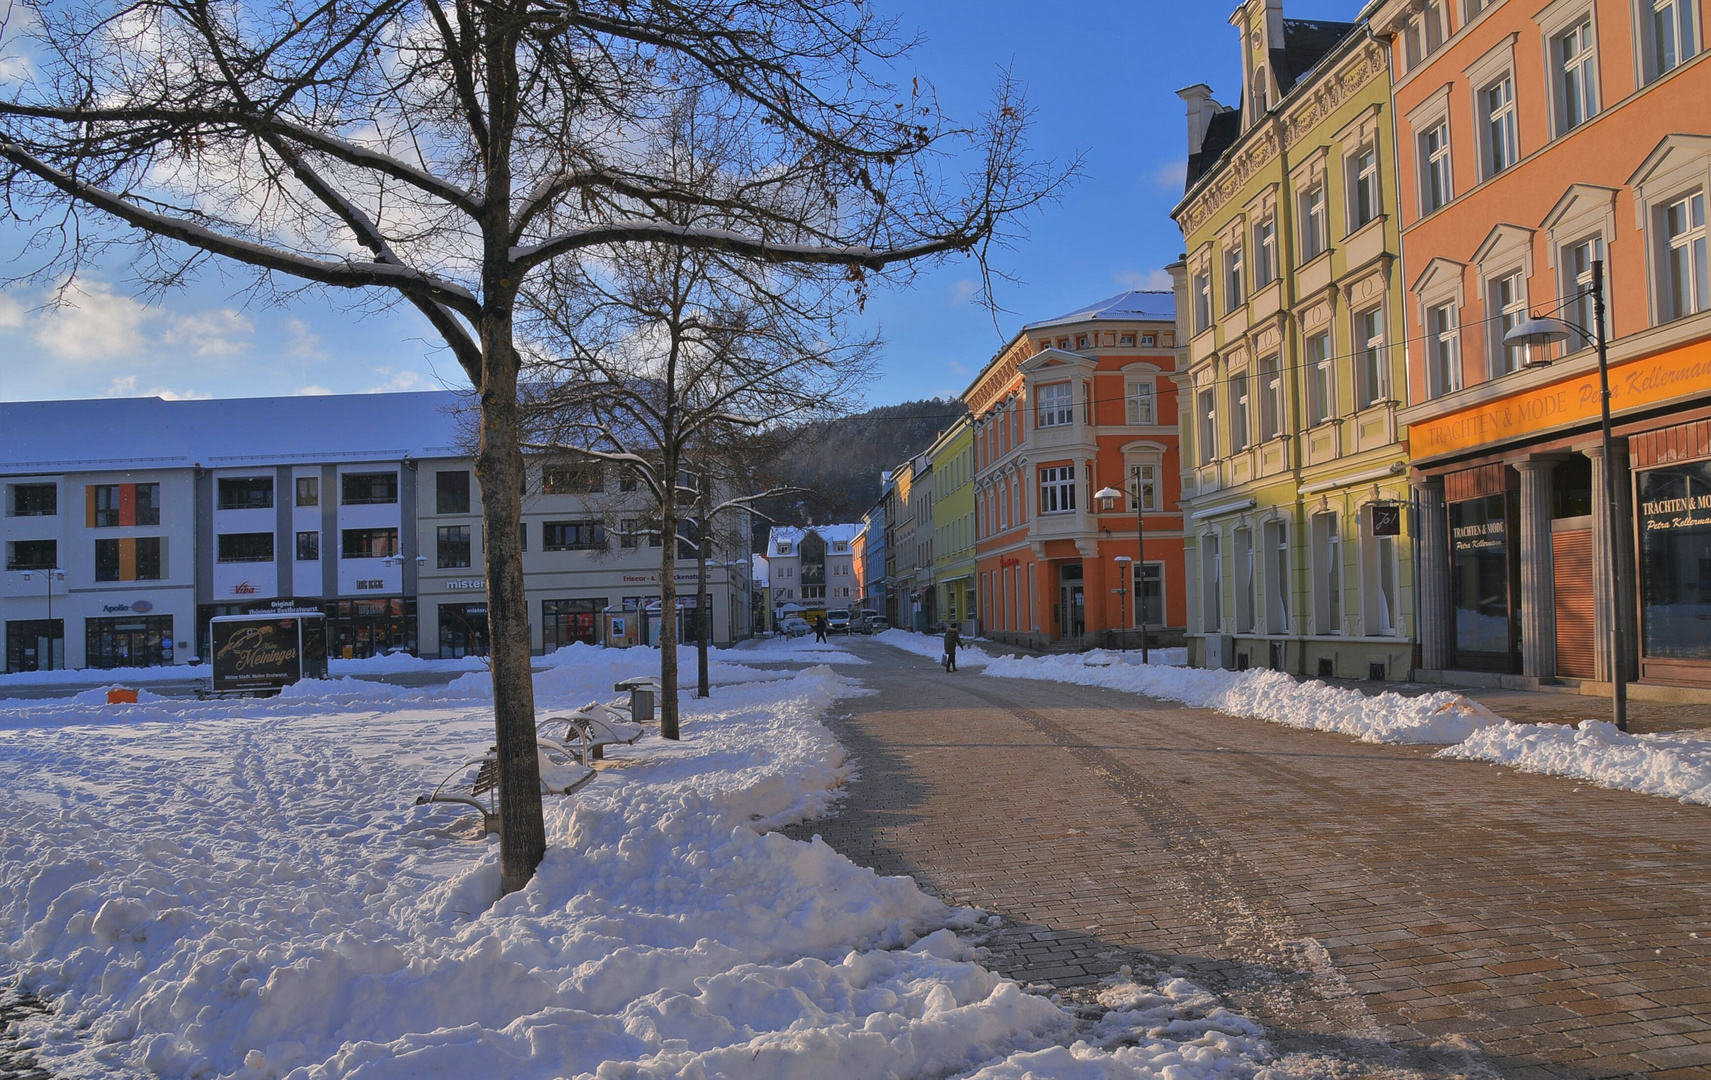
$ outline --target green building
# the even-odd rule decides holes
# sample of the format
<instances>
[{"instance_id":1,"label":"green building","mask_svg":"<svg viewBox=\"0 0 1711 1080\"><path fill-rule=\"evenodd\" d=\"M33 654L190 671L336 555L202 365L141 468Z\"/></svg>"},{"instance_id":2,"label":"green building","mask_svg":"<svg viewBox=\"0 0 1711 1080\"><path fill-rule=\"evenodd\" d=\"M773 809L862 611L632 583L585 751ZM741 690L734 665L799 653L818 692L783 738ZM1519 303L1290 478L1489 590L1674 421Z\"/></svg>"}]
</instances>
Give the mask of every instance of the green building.
<instances>
[{"instance_id":1,"label":"green building","mask_svg":"<svg viewBox=\"0 0 1711 1080\"><path fill-rule=\"evenodd\" d=\"M1177 291L1180 372L1190 663L1216 667L1268 667L1311 676L1408 679L1414 666L1413 588L1405 436L1396 416L1406 384L1390 71L1386 48L1367 31L1367 11L1352 23L1284 19L1281 0L1246 0L1230 18L1241 40L1243 83L1238 108L1221 106L1205 84L1184 89L1190 152L1185 196L1172 214L1184 235L1186 255L1171 268Z\"/></svg>"},{"instance_id":2,"label":"green building","mask_svg":"<svg viewBox=\"0 0 1711 1080\"><path fill-rule=\"evenodd\" d=\"M957 623L966 635L974 635L976 627L976 541L972 420L966 414L938 437L926 453L932 464L933 500L933 575L937 621L945 625Z\"/></svg>"}]
</instances>

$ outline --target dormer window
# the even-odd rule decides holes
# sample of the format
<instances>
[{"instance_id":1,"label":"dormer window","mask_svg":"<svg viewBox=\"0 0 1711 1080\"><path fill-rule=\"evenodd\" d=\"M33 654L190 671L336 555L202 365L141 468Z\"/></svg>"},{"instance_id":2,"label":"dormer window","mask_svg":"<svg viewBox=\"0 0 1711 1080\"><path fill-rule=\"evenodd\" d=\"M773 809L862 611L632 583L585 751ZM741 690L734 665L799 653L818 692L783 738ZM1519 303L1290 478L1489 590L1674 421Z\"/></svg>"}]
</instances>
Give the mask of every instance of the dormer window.
<instances>
[{"instance_id":1,"label":"dormer window","mask_svg":"<svg viewBox=\"0 0 1711 1080\"><path fill-rule=\"evenodd\" d=\"M1082 334L1077 336L1077 343L1076 348L1079 350L1087 350L1090 346L1090 340L1087 334Z\"/></svg>"},{"instance_id":2,"label":"dormer window","mask_svg":"<svg viewBox=\"0 0 1711 1080\"><path fill-rule=\"evenodd\" d=\"M777 544L777 554L784 555L789 554L791 550L791 544L788 542L782 541Z\"/></svg>"}]
</instances>

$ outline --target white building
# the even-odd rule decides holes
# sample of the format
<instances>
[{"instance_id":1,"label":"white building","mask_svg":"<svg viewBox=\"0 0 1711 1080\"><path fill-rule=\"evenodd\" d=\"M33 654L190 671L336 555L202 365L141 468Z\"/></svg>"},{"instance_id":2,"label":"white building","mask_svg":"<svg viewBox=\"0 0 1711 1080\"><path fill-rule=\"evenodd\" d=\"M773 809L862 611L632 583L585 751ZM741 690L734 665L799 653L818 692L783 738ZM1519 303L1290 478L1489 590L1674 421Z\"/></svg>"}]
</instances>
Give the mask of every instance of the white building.
<instances>
[{"instance_id":1,"label":"white building","mask_svg":"<svg viewBox=\"0 0 1711 1080\"><path fill-rule=\"evenodd\" d=\"M485 651L487 638L479 489L463 445L469 428L457 393L432 393L188 401L147 398L0 404L0 480L4 485L4 572L0 587L6 670L183 663L201 654L212 616L307 606L326 612L335 656L401 648L428 657ZM592 472L533 459L524 510L525 576L535 650L601 639L599 612L607 607L643 609L658 596L658 537L645 535L645 511L632 507L634 487ZM740 513L720 527L721 555L709 572L713 640L724 644L750 634L745 521ZM694 564L679 566L680 607L695 611Z\"/></svg>"},{"instance_id":2,"label":"white building","mask_svg":"<svg viewBox=\"0 0 1711 1080\"><path fill-rule=\"evenodd\" d=\"M860 588L854 566L853 541L865 526L861 523L805 527L775 527L770 531L765 554L768 564L772 610L776 619L787 606L793 605L808 611L851 609L859 606Z\"/></svg>"}]
</instances>

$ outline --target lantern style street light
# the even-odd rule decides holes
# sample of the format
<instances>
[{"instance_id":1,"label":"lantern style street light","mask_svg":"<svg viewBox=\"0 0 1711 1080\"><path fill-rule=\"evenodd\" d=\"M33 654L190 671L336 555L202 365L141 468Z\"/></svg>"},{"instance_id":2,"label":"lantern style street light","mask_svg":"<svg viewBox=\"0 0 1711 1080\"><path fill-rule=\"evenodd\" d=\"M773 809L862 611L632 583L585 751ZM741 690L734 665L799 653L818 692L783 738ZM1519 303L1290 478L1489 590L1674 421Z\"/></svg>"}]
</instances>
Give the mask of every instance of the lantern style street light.
<instances>
[{"instance_id":1,"label":"lantern style street light","mask_svg":"<svg viewBox=\"0 0 1711 1080\"><path fill-rule=\"evenodd\" d=\"M1502 338L1507 346L1530 346L1528 367L1548 367L1550 360L1533 360L1531 349L1572 340L1577 335L1596 348L1601 395L1602 450L1604 461L1604 493L1609 521L1608 612L1612 674L1613 718L1618 730L1627 731L1627 686L1622 619L1623 584L1619 569L1617 528L1622 519L1618 497L1612 435L1603 260L1592 261L1589 292L1594 302L1594 328L1589 329L1556 317L1534 317L1524 320Z\"/></svg>"},{"instance_id":2,"label":"lantern style street light","mask_svg":"<svg viewBox=\"0 0 1711 1080\"><path fill-rule=\"evenodd\" d=\"M46 587L46 595L48 632L47 645L47 666L45 670L52 671L53 667L52 605L53 585L55 581L64 582L66 573L61 569L55 567L36 571L25 570L21 576L27 581L32 580L37 572L42 573Z\"/></svg>"},{"instance_id":3,"label":"lantern style street light","mask_svg":"<svg viewBox=\"0 0 1711 1080\"><path fill-rule=\"evenodd\" d=\"M1149 634L1144 604L1144 588L1145 572L1144 545L1145 541L1144 522L1145 499L1140 465L1132 466L1133 495L1136 503L1137 537L1137 557L1133 562L1140 570L1134 581L1134 604L1135 620L1141 632L1141 650L1144 664L1150 663ZM1124 493L1108 486L1095 493L1094 497L1102 512L1113 512ZM1119 557L1119 563L1127 557Z\"/></svg>"}]
</instances>

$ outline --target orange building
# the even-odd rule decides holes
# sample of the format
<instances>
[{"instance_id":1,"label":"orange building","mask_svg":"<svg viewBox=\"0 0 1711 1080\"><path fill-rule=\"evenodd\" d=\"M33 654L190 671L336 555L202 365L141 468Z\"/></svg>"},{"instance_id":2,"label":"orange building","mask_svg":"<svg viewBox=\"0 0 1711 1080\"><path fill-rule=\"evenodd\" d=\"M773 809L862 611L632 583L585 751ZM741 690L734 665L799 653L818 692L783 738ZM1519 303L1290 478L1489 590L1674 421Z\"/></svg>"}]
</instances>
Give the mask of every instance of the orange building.
<instances>
[{"instance_id":1,"label":"orange building","mask_svg":"<svg viewBox=\"0 0 1711 1080\"><path fill-rule=\"evenodd\" d=\"M1604 694L1614 674L1607 613L1617 611L1625 627L1625 671L1647 683L1711 686L1711 383L1711 323L1705 215L1711 185L1711 56L1704 51L1707 5L1700 0L1385 0L1371 22L1392 44L1410 401L1403 413L1421 516L1420 676L1465 679L1470 671L1516 686L1561 683ZM1596 351L1586 337L1559 346L1508 346L1503 335L1531 314L1552 314L1594 331L1593 262L1605 267L1615 460L1603 461ZM1603 496L1605 466L1614 468L1620 496L1614 509ZM1612 578L1623 583L1614 604L1607 592Z\"/></svg>"},{"instance_id":2,"label":"orange building","mask_svg":"<svg viewBox=\"0 0 1711 1080\"><path fill-rule=\"evenodd\" d=\"M1178 645L1186 623L1177 398L1174 373L1175 305L1171 292L1127 292L1055 319L1028 325L990 361L963 396L974 418L977 575L981 633L997 640L1039 647L1054 643L1104 645L1107 631L1138 627L1143 615L1156 643ZM1130 492L1128 499L1106 512L1094 504L1093 493L1107 486ZM1144 503L1145 553L1140 560L1133 476L1139 472Z\"/></svg>"}]
</instances>

